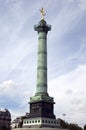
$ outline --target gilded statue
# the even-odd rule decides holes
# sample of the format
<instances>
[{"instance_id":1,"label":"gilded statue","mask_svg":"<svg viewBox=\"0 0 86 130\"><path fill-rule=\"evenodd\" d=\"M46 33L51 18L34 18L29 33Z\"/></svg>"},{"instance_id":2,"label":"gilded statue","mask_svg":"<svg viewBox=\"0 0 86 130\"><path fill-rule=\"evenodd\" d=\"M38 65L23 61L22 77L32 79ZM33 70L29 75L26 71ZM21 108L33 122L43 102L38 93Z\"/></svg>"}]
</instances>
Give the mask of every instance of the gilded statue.
<instances>
[{"instance_id":1,"label":"gilded statue","mask_svg":"<svg viewBox=\"0 0 86 130\"><path fill-rule=\"evenodd\" d=\"M40 11L41 15L41 19L44 19L44 17L46 14L44 8L41 8Z\"/></svg>"}]
</instances>

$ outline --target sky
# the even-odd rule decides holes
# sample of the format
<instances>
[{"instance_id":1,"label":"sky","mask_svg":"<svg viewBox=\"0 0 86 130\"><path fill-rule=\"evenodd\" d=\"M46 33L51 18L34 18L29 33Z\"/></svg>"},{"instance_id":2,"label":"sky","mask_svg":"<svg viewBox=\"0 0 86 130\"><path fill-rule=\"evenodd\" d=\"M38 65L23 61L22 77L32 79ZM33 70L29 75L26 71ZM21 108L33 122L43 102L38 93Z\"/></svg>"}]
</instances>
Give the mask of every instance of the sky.
<instances>
[{"instance_id":1,"label":"sky","mask_svg":"<svg viewBox=\"0 0 86 130\"><path fill-rule=\"evenodd\" d=\"M61 118L70 123L76 123L81 126L84 126L86 123L86 0L45 0L0 0L0 108L2 109L6 108L10 111L12 115L12 120L18 116L23 115L27 112L29 112L29 106L28 102L30 101L30 97L34 96L36 91L37 61L38 36L37 32L34 31L34 25L38 24L41 19L40 10L44 6L46 13L45 19L47 23L52 26L52 30L48 32L47 45L48 43L48 92L50 96L54 97L55 104L54 107L54 112L57 118ZM63 118L63 113L67 115Z\"/></svg>"}]
</instances>

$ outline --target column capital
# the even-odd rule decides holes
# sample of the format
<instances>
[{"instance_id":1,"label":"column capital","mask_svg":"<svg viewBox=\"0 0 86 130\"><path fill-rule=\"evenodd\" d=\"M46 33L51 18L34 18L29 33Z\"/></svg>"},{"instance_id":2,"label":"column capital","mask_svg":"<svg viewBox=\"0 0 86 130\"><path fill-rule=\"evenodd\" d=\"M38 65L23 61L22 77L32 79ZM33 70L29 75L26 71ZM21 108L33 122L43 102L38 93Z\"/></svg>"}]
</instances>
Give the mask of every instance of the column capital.
<instances>
[{"instance_id":1,"label":"column capital","mask_svg":"<svg viewBox=\"0 0 86 130\"><path fill-rule=\"evenodd\" d=\"M46 33L51 30L51 25L48 25L44 19L43 18L40 22L39 20L39 24L35 25L34 26L34 30L38 32L38 33L41 32L46 32Z\"/></svg>"}]
</instances>

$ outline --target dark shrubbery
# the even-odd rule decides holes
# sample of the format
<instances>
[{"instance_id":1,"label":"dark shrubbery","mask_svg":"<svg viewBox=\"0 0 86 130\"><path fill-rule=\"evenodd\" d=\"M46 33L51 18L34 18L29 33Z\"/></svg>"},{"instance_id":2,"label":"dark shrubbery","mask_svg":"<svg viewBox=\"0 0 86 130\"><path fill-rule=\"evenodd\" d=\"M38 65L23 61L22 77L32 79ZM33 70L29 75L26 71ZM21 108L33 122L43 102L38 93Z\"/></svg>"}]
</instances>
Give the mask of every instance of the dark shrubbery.
<instances>
[{"instance_id":1,"label":"dark shrubbery","mask_svg":"<svg viewBox=\"0 0 86 130\"><path fill-rule=\"evenodd\" d=\"M84 125L84 130L86 130L86 125Z\"/></svg>"},{"instance_id":2,"label":"dark shrubbery","mask_svg":"<svg viewBox=\"0 0 86 130\"><path fill-rule=\"evenodd\" d=\"M0 126L0 130L12 130L10 128L6 128L6 126Z\"/></svg>"},{"instance_id":3,"label":"dark shrubbery","mask_svg":"<svg viewBox=\"0 0 86 130\"><path fill-rule=\"evenodd\" d=\"M76 124L70 123L70 124L61 119L58 119L61 127L64 128L71 130L83 130L81 127ZM86 130L86 126L84 126L84 130Z\"/></svg>"}]
</instances>

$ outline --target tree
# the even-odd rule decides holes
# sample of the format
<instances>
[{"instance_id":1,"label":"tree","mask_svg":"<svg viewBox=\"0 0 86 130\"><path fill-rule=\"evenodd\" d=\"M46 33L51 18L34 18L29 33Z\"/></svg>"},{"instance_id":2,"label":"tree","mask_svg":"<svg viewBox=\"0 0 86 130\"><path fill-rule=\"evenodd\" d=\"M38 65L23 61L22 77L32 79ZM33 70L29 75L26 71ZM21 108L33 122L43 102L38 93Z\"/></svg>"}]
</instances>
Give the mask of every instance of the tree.
<instances>
[{"instance_id":1,"label":"tree","mask_svg":"<svg viewBox=\"0 0 86 130\"><path fill-rule=\"evenodd\" d=\"M68 123L67 123L63 120L59 118L58 120L60 124L61 127L64 128L68 128Z\"/></svg>"},{"instance_id":2,"label":"tree","mask_svg":"<svg viewBox=\"0 0 86 130\"><path fill-rule=\"evenodd\" d=\"M84 130L86 130L86 125L84 125Z\"/></svg>"},{"instance_id":3,"label":"tree","mask_svg":"<svg viewBox=\"0 0 86 130\"><path fill-rule=\"evenodd\" d=\"M69 130L82 130L82 128L76 124L69 124Z\"/></svg>"},{"instance_id":4,"label":"tree","mask_svg":"<svg viewBox=\"0 0 86 130\"><path fill-rule=\"evenodd\" d=\"M59 118L58 121L61 127L62 128L72 130L83 130L80 126L77 125L79 124L70 123L70 124ZM84 129L85 130L86 130L86 126L85 124Z\"/></svg>"}]
</instances>

